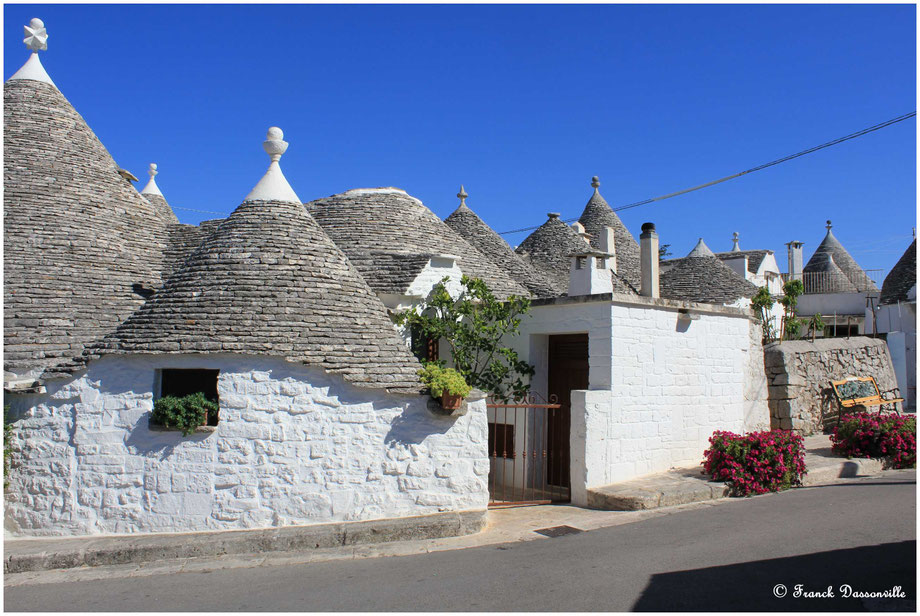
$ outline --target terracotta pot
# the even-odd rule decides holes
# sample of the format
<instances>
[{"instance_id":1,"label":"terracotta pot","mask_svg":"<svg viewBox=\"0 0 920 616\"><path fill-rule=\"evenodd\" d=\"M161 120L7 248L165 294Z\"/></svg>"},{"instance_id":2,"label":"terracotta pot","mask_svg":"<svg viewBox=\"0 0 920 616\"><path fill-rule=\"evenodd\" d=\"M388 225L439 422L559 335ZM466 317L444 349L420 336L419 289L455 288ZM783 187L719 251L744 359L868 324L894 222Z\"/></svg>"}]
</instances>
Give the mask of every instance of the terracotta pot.
<instances>
[{"instance_id":1,"label":"terracotta pot","mask_svg":"<svg viewBox=\"0 0 920 616\"><path fill-rule=\"evenodd\" d=\"M463 396L452 394L444 393L441 398L441 406L446 410L455 410L459 409L461 405L463 400Z\"/></svg>"}]
</instances>

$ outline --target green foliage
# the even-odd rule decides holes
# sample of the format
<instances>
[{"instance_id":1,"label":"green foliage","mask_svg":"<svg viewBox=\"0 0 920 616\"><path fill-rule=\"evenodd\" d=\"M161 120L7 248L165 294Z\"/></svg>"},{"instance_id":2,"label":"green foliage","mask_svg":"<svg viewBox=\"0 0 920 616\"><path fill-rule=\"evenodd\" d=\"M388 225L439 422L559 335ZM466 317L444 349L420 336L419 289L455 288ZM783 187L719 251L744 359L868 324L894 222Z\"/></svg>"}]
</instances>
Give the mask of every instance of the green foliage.
<instances>
[{"instance_id":1,"label":"green foliage","mask_svg":"<svg viewBox=\"0 0 920 616\"><path fill-rule=\"evenodd\" d=\"M770 311L776 302L766 286L759 288L752 300L752 307L755 309L763 327L763 342L766 343L774 340L776 336L775 327L773 320L769 315Z\"/></svg>"},{"instance_id":2,"label":"green foliage","mask_svg":"<svg viewBox=\"0 0 920 616\"><path fill-rule=\"evenodd\" d=\"M3 455L4 488L8 488L9 478L13 465L13 454L17 451L13 444L14 425L9 416L9 404L4 405Z\"/></svg>"},{"instance_id":3,"label":"green foliage","mask_svg":"<svg viewBox=\"0 0 920 616\"><path fill-rule=\"evenodd\" d=\"M672 244L661 244L659 247L659 260L666 258L664 257L672 256L672 252L669 250L671 245Z\"/></svg>"},{"instance_id":4,"label":"green foliage","mask_svg":"<svg viewBox=\"0 0 920 616\"><path fill-rule=\"evenodd\" d=\"M801 280L790 280L783 285L784 296L779 299L780 304L784 307L783 325L781 337L785 339L793 339L799 337L801 330L802 322L796 319L797 298L804 293L804 286Z\"/></svg>"},{"instance_id":5,"label":"green foliage","mask_svg":"<svg viewBox=\"0 0 920 616\"><path fill-rule=\"evenodd\" d=\"M155 402L152 415L152 421L165 427L181 430L186 437L195 431L198 427L207 423L208 415L218 413L218 404L207 399L202 391L182 397L166 396L159 399Z\"/></svg>"},{"instance_id":6,"label":"green foliage","mask_svg":"<svg viewBox=\"0 0 920 616\"><path fill-rule=\"evenodd\" d=\"M808 326L808 330L812 336L812 341L814 341L817 331L823 331L825 327L825 322L824 322L820 313L816 313L815 315L810 318L807 322Z\"/></svg>"},{"instance_id":7,"label":"green foliage","mask_svg":"<svg viewBox=\"0 0 920 616\"><path fill-rule=\"evenodd\" d=\"M418 371L418 374L422 380L429 388L433 397L440 398L445 394L454 395L465 397L472 391L472 387L468 385L461 374L454 369L441 367L436 362L426 363L425 369Z\"/></svg>"},{"instance_id":8,"label":"green foliage","mask_svg":"<svg viewBox=\"0 0 920 616\"><path fill-rule=\"evenodd\" d=\"M499 400L524 397L529 389L529 379L534 373L534 368L520 359L513 349L502 346L503 337L517 335L522 318L530 308L530 299L512 296L505 302L498 301L482 280L463 276L461 280L462 291L456 300L450 296L445 285L449 279L445 278L434 287L425 305L402 312L396 316L397 324L418 328L426 337L447 340L455 368L469 385L487 392Z\"/></svg>"}]
</instances>

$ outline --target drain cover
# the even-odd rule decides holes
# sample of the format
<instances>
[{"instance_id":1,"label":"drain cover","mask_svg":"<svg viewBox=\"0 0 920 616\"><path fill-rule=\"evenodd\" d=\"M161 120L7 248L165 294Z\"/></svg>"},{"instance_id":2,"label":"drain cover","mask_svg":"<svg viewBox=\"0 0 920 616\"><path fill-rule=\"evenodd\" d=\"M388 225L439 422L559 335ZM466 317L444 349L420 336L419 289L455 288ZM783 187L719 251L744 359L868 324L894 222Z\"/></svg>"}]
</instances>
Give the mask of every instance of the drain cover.
<instances>
[{"instance_id":1,"label":"drain cover","mask_svg":"<svg viewBox=\"0 0 920 616\"><path fill-rule=\"evenodd\" d=\"M576 534L584 532L583 530L565 525L558 526L535 530L536 533L553 538L571 534Z\"/></svg>"}]
</instances>

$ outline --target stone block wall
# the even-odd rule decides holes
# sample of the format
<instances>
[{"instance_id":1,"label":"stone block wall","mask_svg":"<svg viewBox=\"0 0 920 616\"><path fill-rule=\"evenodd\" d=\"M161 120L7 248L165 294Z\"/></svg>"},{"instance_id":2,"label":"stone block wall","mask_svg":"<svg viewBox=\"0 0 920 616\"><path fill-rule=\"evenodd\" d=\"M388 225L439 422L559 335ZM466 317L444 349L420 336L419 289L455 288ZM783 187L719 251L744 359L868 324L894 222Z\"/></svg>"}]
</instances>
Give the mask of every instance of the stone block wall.
<instances>
[{"instance_id":1,"label":"stone block wall","mask_svg":"<svg viewBox=\"0 0 920 616\"><path fill-rule=\"evenodd\" d=\"M85 373L73 379L48 383L48 393L8 398L17 420L16 436L20 465L12 474L6 497L6 531L16 536L82 535L245 529L400 517L441 512L485 509L488 501L487 429L485 400L471 403L468 414L455 418L436 414L427 408L428 397L389 395L382 391L359 389L324 371L274 359L228 355L192 356L137 356L108 357L91 363ZM219 369L220 420L215 432L184 437L179 433L148 430L157 368Z\"/></svg>"},{"instance_id":2,"label":"stone block wall","mask_svg":"<svg viewBox=\"0 0 920 616\"><path fill-rule=\"evenodd\" d=\"M888 349L884 340L859 336L847 339L841 338L818 339L814 342L806 341L788 341L771 343L764 348L765 368L769 386L770 427L794 430L804 435L819 433L835 425L839 411L830 383L848 376L873 376L882 392L894 389L897 385Z\"/></svg>"}]
</instances>

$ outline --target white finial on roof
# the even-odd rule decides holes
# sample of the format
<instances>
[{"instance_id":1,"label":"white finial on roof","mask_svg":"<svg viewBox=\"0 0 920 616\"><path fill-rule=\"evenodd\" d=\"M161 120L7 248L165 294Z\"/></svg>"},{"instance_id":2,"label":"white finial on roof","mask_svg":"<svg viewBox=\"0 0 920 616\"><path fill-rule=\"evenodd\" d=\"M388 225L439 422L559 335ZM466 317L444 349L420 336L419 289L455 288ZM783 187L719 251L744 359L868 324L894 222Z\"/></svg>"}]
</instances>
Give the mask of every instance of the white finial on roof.
<instances>
[{"instance_id":1,"label":"white finial on roof","mask_svg":"<svg viewBox=\"0 0 920 616\"><path fill-rule=\"evenodd\" d=\"M598 176L593 176L592 179L591 185L594 189L597 193L600 185L599 178Z\"/></svg>"},{"instance_id":2,"label":"white finial on roof","mask_svg":"<svg viewBox=\"0 0 920 616\"><path fill-rule=\"evenodd\" d=\"M460 191L457 195L457 196L460 200L460 205L463 206L465 205L465 199L469 196L466 192L463 185L461 185L461 187Z\"/></svg>"},{"instance_id":3,"label":"white finial on roof","mask_svg":"<svg viewBox=\"0 0 920 616\"><path fill-rule=\"evenodd\" d=\"M733 246L731 250L731 252L740 252L739 241L739 233L737 232L733 232Z\"/></svg>"},{"instance_id":4,"label":"white finial on roof","mask_svg":"<svg viewBox=\"0 0 920 616\"><path fill-rule=\"evenodd\" d=\"M266 173L243 201L278 201L302 203L282 173L279 162L281 157L287 149L289 144L283 140L283 131L277 127L269 127L266 138L262 145L272 161Z\"/></svg>"},{"instance_id":5,"label":"white finial on roof","mask_svg":"<svg viewBox=\"0 0 920 616\"><path fill-rule=\"evenodd\" d=\"M826 222L826 229L830 232L832 227L832 223L830 219L829 218Z\"/></svg>"},{"instance_id":6,"label":"white finial on roof","mask_svg":"<svg viewBox=\"0 0 920 616\"><path fill-rule=\"evenodd\" d=\"M150 177L149 181L141 192L141 194L153 194L163 196L155 181L155 177L158 173L156 163L149 163L148 174Z\"/></svg>"},{"instance_id":7,"label":"white finial on roof","mask_svg":"<svg viewBox=\"0 0 920 616\"><path fill-rule=\"evenodd\" d=\"M25 36L23 43L33 52L28 60L8 81L17 80L30 80L43 82L56 87L52 80L43 67L38 56L38 51L47 50L47 41L48 35L43 22L37 18L33 18L28 26L23 27Z\"/></svg>"},{"instance_id":8,"label":"white finial on roof","mask_svg":"<svg viewBox=\"0 0 920 616\"><path fill-rule=\"evenodd\" d=\"M30 25L24 27L25 38L23 40L24 44L35 53L42 50L47 50L47 41L48 35L43 22L39 18L34 18L30 21Z\"/></svg>"}]
</instances>

